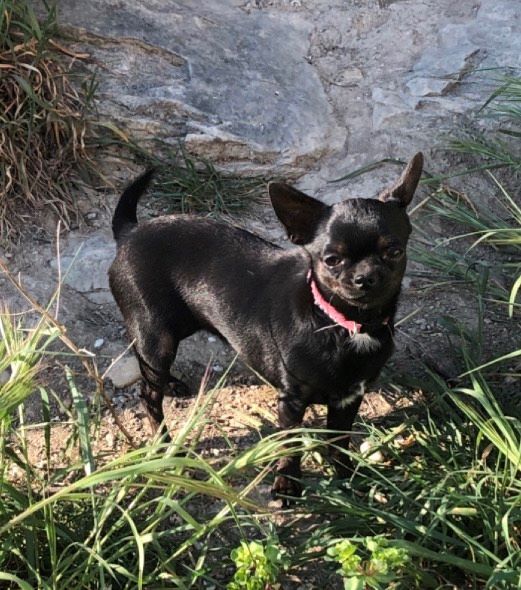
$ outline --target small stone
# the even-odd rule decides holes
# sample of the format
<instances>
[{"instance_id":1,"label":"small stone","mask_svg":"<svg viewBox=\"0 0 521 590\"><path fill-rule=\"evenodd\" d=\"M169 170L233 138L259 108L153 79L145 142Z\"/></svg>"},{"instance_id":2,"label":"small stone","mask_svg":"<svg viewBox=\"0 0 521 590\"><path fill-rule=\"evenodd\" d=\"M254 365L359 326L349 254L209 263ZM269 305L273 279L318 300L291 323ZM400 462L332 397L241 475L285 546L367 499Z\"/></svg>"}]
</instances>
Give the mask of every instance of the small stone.
<instances>
[{"instance_id":1,"label":"small stone","mask_svg":"<svg viewBox=\"0 0 521 590\"><path fill-rule=\"evenodd\" d=\"M405 290L411 288L412 280L412 279L408 277L404 277L402 281L402 289Z\"/></svg>"},{"instance_id":2,"label":"small stone","mask_svg":"<svg viewBox=\"0 0 521 590\"><path fill-rule=\"evenodd\" d=\"M379 450L376 451L370 454L368 454L375 446L374 442L368 441L367 440L362 442L360 446L360 453L367 455L366 460L370 463L383 463L384 459L383 453Z\"/></svg>"},{"instance_id":3,"label":"small stone","mask_svg":"<svg viewBox=\"0 0 521 590\"><path fill-rule=\"evenodd\" d=\"M7 369L1 372L0 373L0 386L2 386L8 382L10 378L10 373Z\"/></svg>"},{"instance_id":4,"label":"small stone","mask_svg":"<svg viewBox=\"0 0 521 590\"><path fill-rule=\"evenodd\" d=\"M90 212L88 212L85 216L87 220L93 220L98 218L98 212L92 211Z\"/></svg>"},{"instance_id":5,"label":"small stone","mask_svg":"<svg viewBox=\"0 0 521 590\"><path fill-rule=\"evenodd\" d=\"M113 448L115 443L115 438L113 432L109 431L106 435L105 437L106 443L109 448Z\"/></svg>"},{"instance_id":6,"label":"small stone","mask_svg":"<svg viewBox=\"0 0 521 590\"><path fill-rule=\"evenodd\" d=\"M99 349L103 346L104 342L105 342L103 338L97 338L94 343L94 347L95 349Z\"/></svg>"},{"instance_id":7,"label":"small stone","mask_svg":"<svg viewBox=\"0 0 521 590\"><path fill-rule=\"evenodd\" d=\"M212 368L214 372L220 373L221 372L224 370L222 366L218 364L214 364Z\"/></svg>"},{"instance_id":8,"label":"small stone","mask_svg":"<svg viewBox=\"0 0 521 590\"><path fill-rule=\"evenodd\" d=\"M354 86L361 81L364 77L362 71L358 68L350 68L344 70L340 72L335 76L332 83L338 86L345 87Z\"/></svg>"},{"instance_id":9,"label":"small stone","mask_svg":"<svg viewBox=\"0 0 521 590\"><path fill-rule=\"evenodd\" d=\"M126 387L137 381L140 377L139 365L136 358L133 356L127 356L120 359L110 370L107 375L107 376L113 384L116 389L118 389Z\"/></svg>"},{"instance_id":10,"label":"small stone","mask_svg":"<svg viewBox=\"0 0 521 590\"><path fill-rule=\"evenodd\" d=\"M215 343L217 340L218 339L214 336L209 336L208 338L208 342L213 343Z\"/></svg>"}]
</instances>

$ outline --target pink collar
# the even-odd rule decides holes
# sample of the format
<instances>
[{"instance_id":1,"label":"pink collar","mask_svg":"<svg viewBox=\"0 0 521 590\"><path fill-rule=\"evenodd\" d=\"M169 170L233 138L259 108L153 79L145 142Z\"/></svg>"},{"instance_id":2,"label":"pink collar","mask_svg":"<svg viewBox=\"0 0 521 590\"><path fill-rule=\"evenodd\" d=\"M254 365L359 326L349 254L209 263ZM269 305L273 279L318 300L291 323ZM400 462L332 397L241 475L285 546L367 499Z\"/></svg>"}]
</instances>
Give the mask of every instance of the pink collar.
<instances>
[{"instance_id":1,"label":"pink collar","mask_svg":"<svg viewBox=\"0 0 521 590\"><path fill-rule=\"evenodd\" d=\"M347 330L351 337L360 333L363 324L361 324L349 319L332 305L325 300L318 287L313 277L312 270L310 269L307 275L307 279L310 285L311 291L313 296L314 304L318 307L337 325L341 326ZM388 323L389 318L386 318L382 323L384 325Z\"/></svg>"}]
</instances>

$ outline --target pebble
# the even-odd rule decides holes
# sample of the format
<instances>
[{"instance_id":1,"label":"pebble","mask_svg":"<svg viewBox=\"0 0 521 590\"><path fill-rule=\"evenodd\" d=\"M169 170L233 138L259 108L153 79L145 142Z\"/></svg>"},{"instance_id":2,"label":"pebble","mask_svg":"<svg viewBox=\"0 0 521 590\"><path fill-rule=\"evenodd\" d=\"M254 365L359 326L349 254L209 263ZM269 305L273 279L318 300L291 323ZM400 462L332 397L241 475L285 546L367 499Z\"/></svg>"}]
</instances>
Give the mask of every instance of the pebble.
<instances>
[{"instance_id":1,"label":"pebble","mask_svg":"<svg viewBox=\"0 0 521 590\"><path fill-rule=\"evenodd\" d=\"M1 372L0 373L0 386L4 385L5 384L9 381L10 377L10 373L7 369Z\"/></svg>"},{"instance_id":2,"label":"pebble","mask_svg":"<svg viewBox=\"0 0 521 590\"><path fill-rule=\"evenodd\" d=\"M95 340L94 344L94 348L96 349L100 349L103 345L105 341L103 338L99 338Z\"/></svg>"},{"instance_id":3,"label":"pebble","mask_svg":"<svg viewBox=\"0 0 521 590\"><path fill-rule=\"evenodd\" d=\"M111 369L108 373L107 376L113 384L115 388L121 388L129 386L140 378L140 372L138 362L134 356L127 356L120 359Z\"/></svg>"},{"instance_id":4,"label":"pebble","mask_svg":"<svg viewBox=\"0 0 521 590\"><path fill-rule=\"evenodd\" d=\"M105 438L107 444L109 448L114 448L115 438L113 433L109 431L106 435Z\"/></svg>"},{"instance_id":5,"label":"pebble","mask_svg":"<svg viewBox=\"0 0 521 590\"><path fill-rule=\"evenodd\" d=\"M383 453L379 450L378 450L365 457L369 463L380 463L384 461ZM372 442L367 440L362 442L360 446L360 453L366 454L373 449L376 445Z\"/></svg>"},{"instance_id":6,"label":"pebble","mask_svg":"<svg viewBox=\"0 0 521 590\"><path fill-rule=\"evenodd\" d=\"M213 343L217 341L217 338L214 336L209 336L208 338L208 342Z\"/></svg>"}]
</instances>

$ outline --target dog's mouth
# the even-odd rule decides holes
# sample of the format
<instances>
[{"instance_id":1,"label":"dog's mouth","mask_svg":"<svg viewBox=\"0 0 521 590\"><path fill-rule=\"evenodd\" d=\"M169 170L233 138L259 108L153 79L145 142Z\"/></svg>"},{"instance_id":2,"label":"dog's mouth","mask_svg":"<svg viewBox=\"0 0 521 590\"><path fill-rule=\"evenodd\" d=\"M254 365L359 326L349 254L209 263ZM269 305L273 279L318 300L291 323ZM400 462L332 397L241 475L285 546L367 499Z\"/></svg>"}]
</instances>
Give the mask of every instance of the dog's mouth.
<instances>
[{"instance_id":1,"label":"dog's mouth","mask_svg":"<svg viewBox=\"0 0 521 590\"><path fill-rule=\"evenodd\" d=\"M341 297L344 299L349 302L354 302L358 301L362 302L366 301L370 301L371 297L369 294L363 293L348 293L345 297Z\"/></svg>"},{"instance_id":2,"label":"dog's mouth","mask_svg":"<svg viewBox=\"0 0 521 590\"><path fill-rule=\"evenodd\" d=\"M400 283L396 284L395 282L390 281L378 286L379 288L362 290L358 289L355 290L351 288L343 286L333 290L337 297L347 304L364 309L369 309L383 306L399 293L399 287Z\"/></svg>"},{"instance_id":3,"label":"dog's mouth","mask_svg":"<svg viewBox=\"0 0 521 590\"><path fill-rule=\"evenodd\" d=\"M326 298L333 304L342 306L346 305L366 310L383 307L399 293L402 277L395 274L380 279L378 283L373 286L362 286L353 284L352 277L347 280L338 280L325 273L319 272L317 278Z\"/></svg>"},{"instance_id":4,"label":"dog's mouth","mask_svg":"<svg viewBox=\"0 0 521 590\"><path fill-rule=\"evenodd\" d=\"M363 307L364 309L368 309L373 307L377 307L381 305L384 298L375 296L374 294L366 293L351 293L339 297L348 304L358 307Z\"/></svg>"}]
</instances>

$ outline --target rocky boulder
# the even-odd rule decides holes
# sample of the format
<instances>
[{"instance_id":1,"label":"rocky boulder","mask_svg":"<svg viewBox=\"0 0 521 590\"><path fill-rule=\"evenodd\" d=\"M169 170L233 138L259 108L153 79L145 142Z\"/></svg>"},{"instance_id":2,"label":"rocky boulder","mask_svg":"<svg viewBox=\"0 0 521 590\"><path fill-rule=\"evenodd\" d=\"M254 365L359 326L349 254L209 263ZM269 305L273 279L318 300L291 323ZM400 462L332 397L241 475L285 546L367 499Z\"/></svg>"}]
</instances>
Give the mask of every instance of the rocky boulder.
<instances>
[{"instance_id":1,"label":"rocky boulder","mask_svg":"<svg viewBox=\"0 0 521 590\"><path fill-rule=\"evenodd\" d=\"M342 146L345 138L333 115L319 77L307 58L312 25L297 14L280 14L245 10L231 0L182 0L153 0L146 2L96 0L86 3L81 0L60 0L60 21L65 30L91 56L90 65L97 70L100 114L139 137L156 137L174 144L183 139L188 150L223 165L232 162L234 171L259 172L274 169L292 175L302 174L312 163Z\"/></svg>"}]
</instances>

